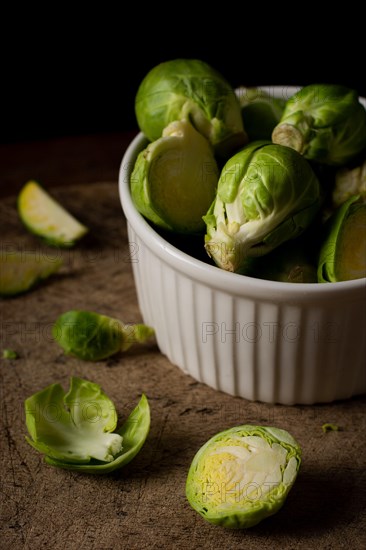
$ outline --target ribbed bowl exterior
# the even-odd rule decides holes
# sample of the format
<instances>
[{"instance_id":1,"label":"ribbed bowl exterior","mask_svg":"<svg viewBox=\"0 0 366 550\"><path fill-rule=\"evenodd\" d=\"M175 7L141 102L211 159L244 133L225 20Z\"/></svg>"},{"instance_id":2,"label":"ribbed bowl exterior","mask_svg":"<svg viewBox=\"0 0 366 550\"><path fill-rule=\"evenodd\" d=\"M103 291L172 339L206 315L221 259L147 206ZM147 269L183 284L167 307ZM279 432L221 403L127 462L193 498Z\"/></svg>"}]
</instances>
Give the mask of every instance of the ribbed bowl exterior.
<instances>
[{"instance_id":1,"label":"ribbed bowl exterior","mask_svg":"<svg viewBox=\"0 0 366 550\"><path fill-rule=\"evenodd\" d=\"M140 132L131 143L122 160L119 176L119 191L122 208L127 219L129 240L133 254L131 258L139 305L145 323L154 327L159 348L171 362L195 379L217 390L253 401L285 404L310 404L335 401L366 393L366 278L339 283L307 284L296 284L265 281L227 272L189 256L163 239L137 211L131 199L129 183L132 169L138 154L148 143ZM273 87L265 89L277 97L285 91L288 96L297 91L290 87Z\"/></svg>"},{"instance_id":2,"label":"ribbed bowl exterior","mask_svg":"<svg viewBox=\"0 0 366 550\"><path fill-rule=\"evenodd\" d=\"M365 296L361 299L344 297L337 302L332 295L324 300L313 299L307 294L293 301L278 293L272 299L256 297L246 292L244 283L242 295L232 293L230 287L226 291L216 289L183 273L166 263L149 249L129 224L129 240L138 251L138 261L132 264L140 309L145 323L155 328L159 349L169 360L195 379L223 392L255 401L286 404L309 404L334 401L366 392Z\"/></svg>"}]
</instances>

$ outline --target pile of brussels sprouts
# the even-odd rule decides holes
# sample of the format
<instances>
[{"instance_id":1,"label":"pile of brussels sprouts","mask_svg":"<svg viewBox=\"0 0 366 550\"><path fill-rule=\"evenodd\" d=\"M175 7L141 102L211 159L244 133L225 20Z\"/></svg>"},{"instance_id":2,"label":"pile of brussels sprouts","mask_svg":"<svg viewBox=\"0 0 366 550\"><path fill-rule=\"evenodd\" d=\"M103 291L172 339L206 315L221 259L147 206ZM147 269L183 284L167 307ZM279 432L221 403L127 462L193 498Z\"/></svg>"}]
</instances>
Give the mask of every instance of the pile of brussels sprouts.
<instances>
[{"instance_id":1,"label":"pile of brussels sprouts","mask_svg":"<svg viewBox=\"0 0 366 550\"><path fill-rule=\"evenodd\" d=\"M141 83L136 94L135 107L137 122L149 143L138 156L131 177L131 195L138 211L169 239L175 236L179 242L199 242L205 252L205 259L225 270L258 278L289 282L336 282L366 277L366 111L356 91L340 85L316 84L305 86L289 98L276 98L260 89L242 88L235 90L221 74L205 62L194 59L176 59L161 63L150 70Z\"/></svg>"}]
</instances>

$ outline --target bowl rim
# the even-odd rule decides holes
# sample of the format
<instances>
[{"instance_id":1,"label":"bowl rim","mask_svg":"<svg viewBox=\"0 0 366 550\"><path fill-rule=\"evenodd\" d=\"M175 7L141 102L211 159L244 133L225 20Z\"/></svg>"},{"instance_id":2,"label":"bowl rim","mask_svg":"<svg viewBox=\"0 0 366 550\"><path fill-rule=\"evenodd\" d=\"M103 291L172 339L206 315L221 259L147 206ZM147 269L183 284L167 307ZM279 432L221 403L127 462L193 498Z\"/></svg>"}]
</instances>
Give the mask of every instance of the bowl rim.
<instances>
[{"instance_id":1,"label":"bowl rim","mask_svg":"<svg viewBox=\"0 0 366 550\"><path fill-rule=\"evenodd\" d=\"M230 294L243 295L243 285L245 285L245 292L261 296L272 296L287 298L292 301L306 297L316 299L329 298L336 295L338 300L341 296L348 299L354 294L360 299L360 291L366 291L366 278L357 279L348 281L323 283L291 283L261 279L227 271L198 259L182 251L164 239L137 210L132 200L129 182L131 173L138 154L149 142L143 132L138 132L126 149L120 164L118 179L118 189L121 206L127 220L140 239L165 263L185 274L205 284L226 292L230 289ZM274 93L274 97L278 97L281 90L291 95L301 87L297 87L285 86L261 86L257 88ZM366 107L366 98L360 98L361 103Z\"/></svg>"}]
</instances>

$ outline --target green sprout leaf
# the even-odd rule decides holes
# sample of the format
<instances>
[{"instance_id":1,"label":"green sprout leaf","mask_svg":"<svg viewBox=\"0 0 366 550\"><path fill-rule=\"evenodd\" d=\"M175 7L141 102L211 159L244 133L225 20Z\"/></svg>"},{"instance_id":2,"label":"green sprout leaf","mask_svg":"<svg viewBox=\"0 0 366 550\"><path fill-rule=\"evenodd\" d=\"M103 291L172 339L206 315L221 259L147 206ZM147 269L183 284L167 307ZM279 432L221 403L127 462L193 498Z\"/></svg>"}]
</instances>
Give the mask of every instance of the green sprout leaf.
<instances>
[{"instance_id":1,"label":"green sprout leaf","mask_svg":"<svg viewBox=\"0 0 366 550\"><path fill-rule=\"evenodd\" d=\"M26 423L29 435L26 439L30 445L44 455L47 463L57 467L89 473L107 473L123 466L133 459L142 447L148 434L150 426L150 410L146 396L142 395L140 401L121 428L116 431L117 415L114 404L106 395L97 384L72 376L69 393L65 393L60 384L53 384L25 400Z\"/></svg>"}]
</instances>

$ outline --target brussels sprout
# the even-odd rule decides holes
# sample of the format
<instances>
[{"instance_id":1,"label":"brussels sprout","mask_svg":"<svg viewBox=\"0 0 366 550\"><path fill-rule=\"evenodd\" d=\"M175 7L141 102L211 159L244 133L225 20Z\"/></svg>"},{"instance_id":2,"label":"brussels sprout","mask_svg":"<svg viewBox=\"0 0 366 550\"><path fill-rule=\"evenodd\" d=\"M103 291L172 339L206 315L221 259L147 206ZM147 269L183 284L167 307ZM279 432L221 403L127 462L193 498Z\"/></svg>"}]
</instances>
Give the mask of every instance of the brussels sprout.
<instances>
[{"instance_id":1,"label":"brussels sprout","mask_svg":"<svg viewBox=\"0 0 366 550\"><path fill-rule=\"evenodd\" d=\"M207 226L207 233L205 237L205 248L218 266L228 271L239 272L245 267L248 257L260 256L266 254L284 242L301 234L313 219L320 206L320 189L318 180L308 162L298 153L290 148L258 140L248 145L226 162L220 176L215 200L204 219Z\"/></svg>"},{"instance_id":2,"label":"brussels sprout","mask_svg":"<svg viewBox=\"0 0 366 550\"><path fill-rule=\"evenodd\" d=\"M0 296L4 297L13 296L29 291L42 281L54 274L59 270L63 262L61 258L54 258L34 252L23 252L15 251L0 254Z\"/></svg>"},{"instance_id":3,"label":"brussels sprout","mask_svg":"<svg viewBox=\"0 0 366 550\"><path fill-rule=\"evenodd\" d=\"M179 120L188 119L199 132L209 140L218 154L230 155L233 150L245 144L247 139L243 126L239 102L232 87L222 75L209 65L201 60L191 59L175 59L161 63L150 70L141 83L138 89L135 100L135 108L136 116L139 127L149 140L153 141L161 137L164 129L169 123Z\"/></svg>"},{"instance_id":4,"label":"brussels sprout","mask_svg":"<svg viewBox=\"0 0 366 550\"><path fill-rule=\"evenodd\" d=\"M209 142L187 121L178 121L170 124L163 130L163 137L151 143L138 156L131 178L131 194L137 209L147 218L155 224L163 228L181 233L203 233L205 226L202 217L207 211L215 196L219 175L219 171Z\"/></svg>"},{"instance_id":5,"label":"brussels sprout","mask_svg":"<svg viewBox=\"0 0 366 550\"><path fill-rule=\"evenodd\" d=\"M40 237L50 245L60 247L71 247L88 232L88 228L82 224L76 219L44 189L36 181L29 181L21 190L18 197L18 209L19 215L26 228L31 232Z\"/></svg>"},{"instance_id":6,"label":"brussels sprout","mask_svg":"<svg viewBox=\"0 0 366 550\"><path fill-rule=\"evenodd\" d=\"M351 197L336 210L327 221L325 225L325 235L320 251L318 267L318 282L336 282L357 279L366 277L366 203L362 201L358 195Z\"/></svg>"},{"instance_id":7,"label":"brussels sprout","mask_svg":"<svg viewBox=\"0 0 366 550\"><path fill-rule=\"evenodd\" d=\"M309 159L321 163L338 166L343 165L363 150L366 146L366 110L360 102L356 91L343 86L325 84L321 85L314 84L304 87L287 101L285 109L280 121L273 131L272 136L273 142L291 147Z\"/></svg>"},{"instance_id":8,"label":"brussels sprout","mask_svg":"<svg viewBox=\"0 0 366 550\"><path fill-rule=\"evenodd\" d=\"M278 123L281 118L286 102L284 98L276 98L272 96L265 91L259 88L251 88L241 87L236 90L239 99L244 127L250 141L261 140L271 140L272 131Z\"/></svg>"},{"instance_id":9,"label":"brussels sprout","mask_svg":"<svg viewBox=\"0 0 366 550\"><path fill-rule=\"evenodd\" d=\"M154 330L149 326L142 324L138 324L124 325L120 320L93 312L85 311L71 310L61 315L56 321L52 329L52 333L54 338L64 350L66 354L70 354L87 361L99 361L115 354L121 351L125 351L134 344L139 343L143 343L154 335Z\"/></svg>"},{"instance_id":10,"label":"brussels sprout","mask_svg":"<svg viewBox=\"0 0 366 550\"><path fill-rule=\"evenodd\" d=\"M108 473L125 465L133 459L143 446L150 428L150 411L147 397L143 394L139 403L122 426L116 432L117 414L113 403L97 384L72 376L69 390L66 395L60 384L53 384L31 396L25 402L26 424L30 437L26 437L27 442L45 456L45 461L52 466L94 474Z\"/></svg>"},{"instance_id":11,"label":"brussels sprout","mask_svg":"<svg viewBox=\"0 0 366 550\"><path fill-rule=\"evenodd\" d=\"M248 528L254 526L267 517L276 513L284 504L287 496L296 479L301 461L301 448L295 440L287 431L272 427L245 425L226 430L214 436L201 447L193 459L188 474L186 484L186 496L191 506L207 521L229 528Z\"/></svg>"},{"instance_id":12,"label":"brussels sprout","mask_svg":"<svg viewBox=\"0 0 366 550\"><path fill-rule=\"evenodd\" d=\"M366 201L366 159L362 165L352 168L341 168L337 170L335 177L335 186L332 193L333 206L336 208L342 204L353 195L361 195Z\"/></svg>"}]
</instances>

